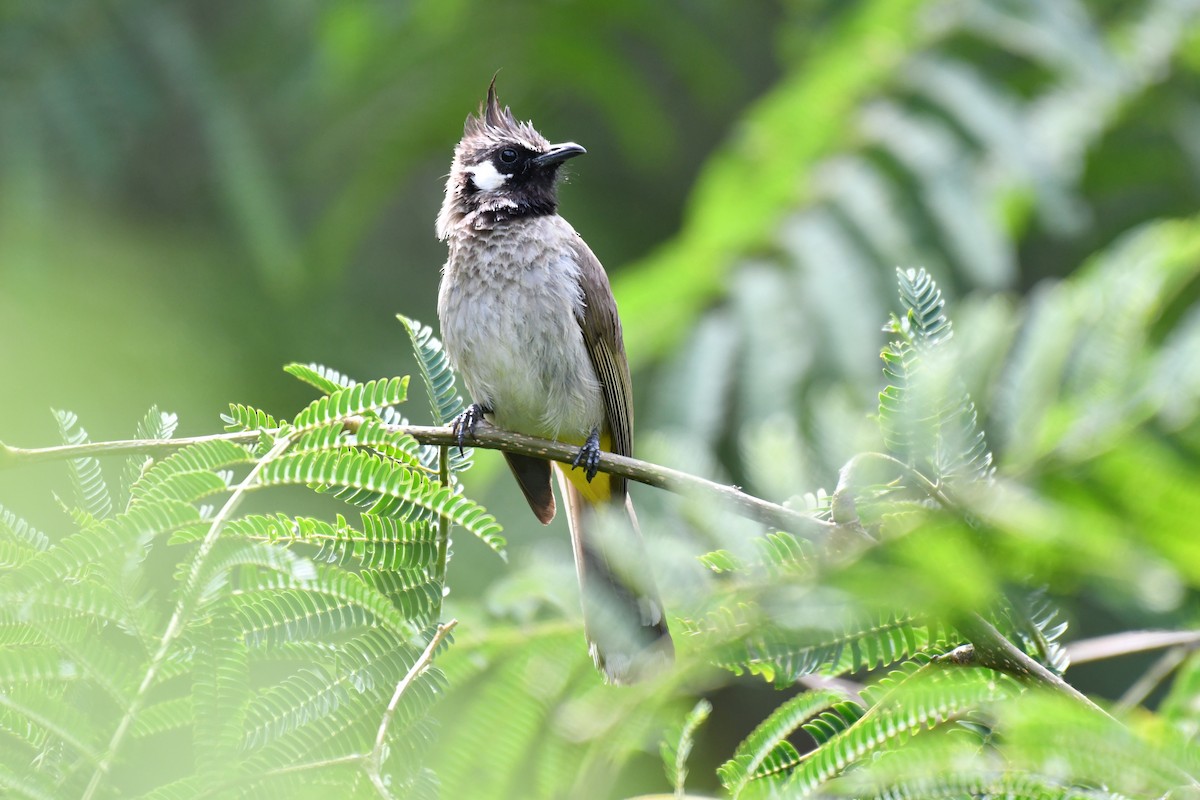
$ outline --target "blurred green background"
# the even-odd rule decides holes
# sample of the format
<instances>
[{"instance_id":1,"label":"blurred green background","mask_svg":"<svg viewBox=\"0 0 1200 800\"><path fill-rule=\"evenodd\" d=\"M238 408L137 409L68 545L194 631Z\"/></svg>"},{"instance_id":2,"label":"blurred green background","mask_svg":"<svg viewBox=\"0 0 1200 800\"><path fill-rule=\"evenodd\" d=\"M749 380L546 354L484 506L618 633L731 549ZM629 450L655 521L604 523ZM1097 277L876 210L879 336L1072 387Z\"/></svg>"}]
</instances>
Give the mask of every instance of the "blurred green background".
<instances>
[{"instance_id":1,"label":"blurred green background","mask_svg":"<svg viewBox=\"0 0 1200 800\"><path fill-rule=\"evenodd\" d=\"M312 395L279 369L287 361L317 361L365 380L412 369L397 311L432 324L443 248L432 232L452 149L496 69L501 99L550 138L579 141L590 154L573 163L560 206L609 269L624 321L637 392L638 455L732 482L775 501L832 485L849 455L881 446L872 414L880 387L881 326L895 305L894 267L926 266L947 292L971 358L967 375L1002 473L1025 476L1063 444L1030 433L1027 407L1039 385L1002 372L1005 355L1054 294L1053 283L1148 220L1193 216L1200 207L1200 3L1190 0L804 0L733 3L714 0L495 3L482 0L205 2L14 0L0 11L0 441L29 446L57 440L50 407L74 409L95 439L126 437L150 403L181 414L181 435L211 432L231 400L289 415ZM505 524L516 563L568 552L564 529L538 527L491 453L466 480ZM480 593L509 570L473 542L459 541L450 579L457 596ZM0 495L13 510L40 521L55 508L42 487L53 471L0 472ZM685 557L725 541L684 509L688 530L662 531ZM1177 320L1193 308L1197 287L1188 282L1164 317ZM672 499L638 489L649 519ZM1054 319L1043 320L1024 337L1054 337ZM1194 419L1194 404L1176 413L1181 425Z\"/></svg>"}]
</instances>

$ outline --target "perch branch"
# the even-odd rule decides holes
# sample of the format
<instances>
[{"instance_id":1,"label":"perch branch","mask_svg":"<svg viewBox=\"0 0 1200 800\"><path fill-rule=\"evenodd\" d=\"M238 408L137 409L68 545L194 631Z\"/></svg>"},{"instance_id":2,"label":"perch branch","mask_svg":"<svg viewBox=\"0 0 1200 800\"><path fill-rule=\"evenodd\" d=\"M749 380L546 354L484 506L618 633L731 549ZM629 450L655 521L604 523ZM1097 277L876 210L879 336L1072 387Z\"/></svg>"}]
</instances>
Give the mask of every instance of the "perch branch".
<instances>
[{"instance_id":1,"label":"perch branch","mask_svg":"<svg viewBox=\"0 0 1200 800\"><path fill-rule=\"evenodd\" d=\"M733 486L721 484L680 471L632 458L605 452L601 454L598 470L682 495L697 493L718 498L743 515L770 526L790 531L811 539L817 539L833 528L833 524L816 519L812 516L750 495ZM218 440L249 444L258 441L263 434L277 435L278 431L268 430L235 432L166 440L119 440L39 448L20 448L0 443L0 470L26 465L90 456L169 453L189 445ZM579 448L564 443L502 430L481 422L466 442L470 446L548 459L569 464ZM410 435L422 444L437 446L457 446L456 438L449 427L409 426L388 426L391 431ZM347 429L357 430L360 418L346 419Z\"/></svg>"}]
</instances>

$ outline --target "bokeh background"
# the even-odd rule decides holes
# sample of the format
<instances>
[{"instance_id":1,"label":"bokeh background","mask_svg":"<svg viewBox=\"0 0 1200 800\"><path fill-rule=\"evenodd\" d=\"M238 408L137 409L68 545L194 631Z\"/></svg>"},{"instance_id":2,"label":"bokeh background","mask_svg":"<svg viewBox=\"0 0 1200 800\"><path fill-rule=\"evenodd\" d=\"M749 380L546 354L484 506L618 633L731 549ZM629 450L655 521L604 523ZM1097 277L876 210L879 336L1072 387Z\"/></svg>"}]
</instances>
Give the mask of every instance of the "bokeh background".
<instances>
[{"instance_id":1,"label":"bokeh background","mask_svg":"<svg viewBox=\"0 0 1200 800\"><path fill-rule=\"evenodd\" d=\"M984 355L1012 338L1014 310L1146 221L1194 216L1200 206L1200 3L1190 0L887 0L488 2L484 0L262 0L244 3L58 0L14 0L0 8L0 440L21 446L55 442L50 407L74 410L95 439L126 437L151 403L180 414L182 435L215 431L229 401L290 415L312 396L279 368L289 361L318 362L363 379L409 372L412 364L398 312L433 324L442 247L432 231L453 146L496 69L501 99L550 138L585 144L561 191L561 208L609 269L624 322L637 392L639 455L734 483L776 501L832 485L849 455L881 446L871 415L883 382L877 358L895 293L894 267L926 267L936 277ZM482 454L467 484L505 524L516 564L567 557L565 529L537 527L493 454ZM1000 469L1018 473L1037 460L1016 433L1024 397L1013 389L980 404ZM456 542L452 597L484 597L508 569L474 542ZM31 518L58 513L44 486L62 474L35 470L0 474L0 494ZM999 364L981 356L967 380L973 389L994 385ZM647 513L671 501L639 489ZM1103 630L1103 618L1079 621L1082 630ZM1190 308L1195 286L1178 300Z\"/></svg>"}]
</instances>

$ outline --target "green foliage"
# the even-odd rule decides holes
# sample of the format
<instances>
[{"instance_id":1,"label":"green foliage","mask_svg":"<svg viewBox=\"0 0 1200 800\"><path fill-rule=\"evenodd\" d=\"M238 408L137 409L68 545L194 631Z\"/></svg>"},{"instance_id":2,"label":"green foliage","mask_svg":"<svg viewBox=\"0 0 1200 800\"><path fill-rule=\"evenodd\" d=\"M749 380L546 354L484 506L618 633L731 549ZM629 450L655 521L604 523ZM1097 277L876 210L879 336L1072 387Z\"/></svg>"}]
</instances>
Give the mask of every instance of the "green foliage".
<instances>
[{"instance_id":1,"label":"green foliage","mask_svg":"<svg viewBox=\"0 0 1200 800\"><path fill-rule=\"evenodd\" d=\"M706 721L712 710L712 705L707 699L700 699L683 720L677 735L664 738L661 752L667 776L675 790L675 796L680 798L684 795L687 772L687 762L692 750L697 729Z\"/></svg>"},{"instance_id":2,"label":"green foliage","mask_svg":"<svg viewBox=\"0 0 1200 800\"><path fill-rule=\"evenodd\" d=\"M81 503L76 513L96 519L102 519L110 515L113 508L107 485L103 477L98 459L91 457L71 459L71 474L76 493ZM78 418L73 412L57 409L54 413L63 443L70 445L80 445L89 441L88 434L78 423Z\"/></svg>"},{"instance_id":3,"label":"green foliage","mask_svg":"<svg viewBox=\"0 0 1200 800\"><path fill-rule=\"evenodd\" d=\"M414 319L398 315L410 339L426 388L434 420L437 424L448 425L465 409L465 403L457 391L455 378L447 356L440 342L433 334L433 329ZM470 454L466 449L454 448L450 450L450 463L453 470L460 471L471 467Z\"/></svg>"},{"instance_id":4,"label":"green foliage","mask_svg":"<svg viewBox=\"0 0 1200 800\"><path fill-rule=\"evenodd\" d=\"M934 281L924 269L904 271L897 269L901 302L905 309L904 317L893 317L889 332L898 337L883 350L884 374L890 385L880 394L879 417L885 444L892 453L937 483L958 479L977 480L988 475L992 458L983 432L979 429L975 406L958 380L951 376L933 375L941 366L937 361L940 350L953 335L952 325L943 312L944 300Z\"/></svg>"},{"instance_id":5,"label":"green foliage","mask_svg":"<svg viewBox=\"0 0 1200 800\"><path fill-rule=\"evenodd\" d=\"M118 14L24 2L0 36L22 58L3 100L0 322L10 388L58 395L65 379L126 392L184 372L201 377L173 396L204 398L213 373L262 374L279 350L344 349L363 372L388 373L395 348L365 320L390 318L398 291L422 308L434 282L431 264L395 257L429 232L406 175L427 199L427 163L443 163L459 121L501 59L503 98L564 137L584 118L589 150L606 160L564 187L563 207L612 271L631 359L638 368L639 456L677 446L684 467L811 513L805 531L762 530L701 497L636 502L678 646L678 669L660 681L627 689L602 686L584 648L567 545L531 544L481 600L445 600L451 524L501 550L496 521L457 482L471 458L400 434L403 381L362 382L314 363L286 369L322 395L297 416L277 399L229 407L226 436L116 465L93 453L69 461L67 515L32 513L30 496L5 484L0 517L0 794L33 797L354 797L385 793L414 797L623 797L662 789L658 749L677 792L757 796L1151 798L1189 795L1198 783L1200 661L1188 643L1143 666L1113 658L1100 681L1071 665L1075 630L1195 627L1200 574L1200 223L1196 209L1198 6L1189 0L866 0L801 4L562 4L538 10L537 26L505 5L481 3L259 5L236 11L134 2ZM404 318L435 423L450 421L463 404L431 328ZM465 620L458 639L406 688L376 749L389 700L450 613ZM137 427L140 440L170 440L177 420L152 408ZM1018 670L981 645L989 628L1031 659ZM724 131L685 205L677 182ZM371 283L337 291L333 279L360 260ZM130 357L116 365L80 344L98 337ZM78 419L57 414L65 442L88 443ZM138 215L163 207L169 236ZM649 244L680 218L679 236L656 249ZM22 464L17 450L0 447L0 469ZM1103 711L1053 681L1077 683ZM31 429L8 405L0 423ZM646 252L643 262L621 269L620 255ZM112 424L88 411L92 432Z\"/></svg>"},{"instance_id":6,"label":"green foliage","mask_svg":"<svg viewBox=\"0 0 1200 800\"><path fill-rule=\"evenodd\" d=\"M829 502L804 502L815 518L830 523L823 533L771 531L724 539L725 546L699 557L698 585L674 602L672 626L683 653L682 674L655 686L655 694L705 692L713 678L683 677L704 664L763 678L791 695L746 735L716 773L730 797L940 797L945 796L1152 797L1193 784L1200 776L1183 743L1196 730L1180 699L1194 696L1193 669L1182 672L1165 721L1145 709L1115 718L995 656L982 632L988 627L1051 675L1068 673L1063 587L1108 592L1107 603L1169 620L1182 595L1158 593L1144 583L1146 571L1190 594L1200 586L1177 536L1142 535L1169 523L1189 541L1195 529L1186 492L1170 492L1173 508L1120 500L1100 482L1095 500L1087 484L1067 493L1057 473L1116 469L1111 453L1144 450L1145 428L1156 426L1164 400L1144 391L1134 407L1114 390L1101 395L1135 413L1118 428L1104 428L1110 454L1096 460L1088 451L1051 449L1057 460L1039 460L1039 476L1017 476L994 467L971 382L972 330L951 324L942 293L926 272L899 272L901 310L888 328L894 339L883 353L888 386L882 393L878 420L891 453L864 452L850 459ZM500 704L504 710L488 729L521 746L499 752L483 773L477 759L440 758L439 772L457 792L482 773L498 787L490 796L547 796L581 787L575 779L520 781L505 767L514 763L565 764L575 778L613 729L601 724L570 745L537 734L569 700L544 694L528 659L575 665L564 652L550 650L527 621L538 613L516 605L471 651L448 656L453 695L446 717L469 717L479 705ZM1144 308L1170 309L1173 288L1200 280L1195 222L1162 224L1134 234L1059 288L1059 304L1105 313L1103 299L1136 290ZM1121 380L1175 354L1192 329L1145 331L1152 318L1135 312L1120 336L1138 339L1140 365L1103 363L1113 377L1079 376L1085 387ZM696 785L697 765L680 757L707 730L670 728L661 741L669 775L677 785L681 762ZM1079 350L1106 343L1091 327L1098 317L1089 313L1061 332ZM557 604L553 590L531 584L549 579L544 569L524 579L524 603ZM449 752L480 752L483 740L452 725L444 731ZM618 718L638 732L645 712L606 710L599 718ZM1149 520L1134 534L1113 518ZM975 384L985 398L1003 397L994 384ZM1065 380L1058 398L1039 402L1074 404ZM1194 458L1175 464L1197 478ZM1131 311L1114 305L1109 323ZM1028 339L1024 347L1061 344ZM630 741L627 759L640 748Z\"/></svg>"},{"instance_id":7,"label":"green foliage","mask_svg":"<svg viewBox=\"0 0 1200 800\"><path fill-rule=\"evenodd\" d=\"M734 798L741 795L751 781L760 781L792 770L800 761L799 752L786 738L799 728L840 701L842 697L834 692L815 691L798 695L779 707L750 734L739 746L732 759L717 769L723 784Z\"/></svg>"},{"instance_id":8,"label":"green foliage","mask_svg":"<svg viewBox=\"0 0 1200 800\"><path fill-rule=\"evenodd\" d=\"M464 409L464 403L456 390L454 376L448 359L439 341L434 336L433 329L413 319L397 315L409 336L425 381L435 423L444 425L448 424Z\"/></svg>"},{"instance_id":9,"label":"green foliage","mask_svg":"<svg viewBox=\"0 0 1200 800\"><path fill-rule=\"evenodd\" d=\"M127 495L113 493L93 456L70 461L76 489L73 531L45 534L0 508L0 599L0 717L7 745L0 748L0 783L10 792L33 797L140 795L149 797L370 795L381 785L394 796L428 796L434 784L422 762L430 740L428 710L445 683L436 668L413 672L441 614L450 526L461 526L503 555L503 540L493 517L422 462L416 441L387 427L380 416L405 400L406 378L359 383L324 368L292 366L288 370L328 393L287 420L235 403L225 420L231 432L187 444L158 459L130 458L126 469ZM328 520L284 511L237 513L247 493L298 485L362 505L355 526L340 512ZM176 418L151 409L138 431L150 446L170 439ZM67 444L88 442L73 413L55 412ZM177 747L180 732L192 743L176 758L154 761L161 747ZM403 679L394 712L383 713Z\"/></svg>"},{"instance_id":10,"label":"green foliage","mask_svg":"<svg viewBox=\"0 0 1200 800\"><path fill-rule=\"evenodd\" d=\"M968 618L982 614L1024 653L1062 675L1070 661L1061 640L1067 628L1057 604L1044 591L999 590L1049 576L1053 583L1095 581L1095 563L1074 562L1067 553L1102 550L1120 541L1127 564L1110 563L1104 579L1137 583L1144 565L1170 556L1150 540L1135 545L1103 525L1091 531L1068 520L1102 519L1077 496L1056 508L1052 539L1038 542L1033 531L1050 532L1027 501L1018 501L1011 480L993 471L974 404L962 381L964 352L954 349L942 294L924 271L898 272L903 311L888 328L896 338L882 353L890 385L881 393L879 421L892 456L863 454L851 460L825 516L836 523L824 545L766 546L761 540L750 558L723 549L701 559L721 580L720 592L706 601L713 609L683 622L707 660L738 673L746 670L786 687L812 675L865 677L854 701L826 688L803 691L783 704L746 738L719 773L730 795L892 797L1015 795L1041 797L1152 797L1195 783L1199 776L1179 731L1162 722L1116 721L1097 708L1005 675L1009 668L966 646L981 629ZM1069 291L1091 297L1107 296L1112 282L1136 284L1144 291L1163 292L1195 247L1195 224L1185 231L1170 225L1143 232L1133 242L1156 242L1158 248L1138 248L1138 261L1117 257L1125 270L1094 268L1078 278ZM790 738L801 722L812 739L806 750ZM1171 578L1197 584L1181 561ZM1127 325L1122 336L1144 337L1136 325ZM1195 261L1189 261L1190 280L1200 278ZM968 572L970 584L955 579L954 570Z\"/></svg>"}]
</instances>

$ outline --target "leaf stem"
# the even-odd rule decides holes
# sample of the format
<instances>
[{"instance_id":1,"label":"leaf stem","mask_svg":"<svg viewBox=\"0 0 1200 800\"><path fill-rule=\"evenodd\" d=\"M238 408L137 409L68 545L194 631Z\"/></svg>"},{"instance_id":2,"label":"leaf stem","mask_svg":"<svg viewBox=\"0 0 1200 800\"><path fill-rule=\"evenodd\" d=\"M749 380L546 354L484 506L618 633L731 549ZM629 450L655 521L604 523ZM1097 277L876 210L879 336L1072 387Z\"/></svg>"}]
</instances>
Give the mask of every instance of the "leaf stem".
<instances>
[{"instance_id":1,"label":"leaf stem","mask_svg":"<svg viewBox=\"0 0 1200 800\"><path fill-rule=\"evenodd\" d=\"M439 590L434 619L440 619L446 588L446 578L448 563L448 551L452 521L445 515L440 515L438 519L437 546L437 554L435 578L438 584ZM449 454L449 447L443 444L439 449L439 468L438 473L439 481L443 487L449 487L450 483Z\"/></svg>"},{"instance_id":2,"label":"leaf stem","mask_svg":"<svg viewBox=\"0 0 1200 800\"><path fill-rule=\"evenodd\" d=\"M393 797L383 780L381 771L388 728L393 720L403 694L432 664L435 652L445 638L458 623L457 619L452 619L447 622L439 625L422 653L398 684L381 720L376 736L374 746L365 758L364 769L380 796L389 800Z\"/></svg>"}]
</instances>

